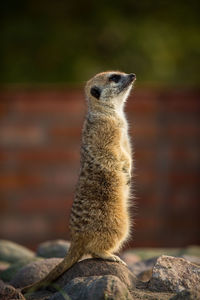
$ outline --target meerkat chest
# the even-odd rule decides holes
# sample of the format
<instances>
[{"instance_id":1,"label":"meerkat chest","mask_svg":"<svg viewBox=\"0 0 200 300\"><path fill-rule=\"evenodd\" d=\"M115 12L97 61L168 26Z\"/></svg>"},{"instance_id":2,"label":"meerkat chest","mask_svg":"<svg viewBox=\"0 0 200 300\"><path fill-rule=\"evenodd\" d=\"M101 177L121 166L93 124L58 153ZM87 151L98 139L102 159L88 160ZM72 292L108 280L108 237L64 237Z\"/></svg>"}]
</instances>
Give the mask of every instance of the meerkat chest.
<instances>
[{"instance_id":1,"label":"meerkat chest","mask_svg":"<svg viewBox=\"0 0 200 300\"><path fill-rule=\"evenodd\" d=\"M121 112L120 115L120 120L122 125L121 128L121 137L120 144L122 148L123 148L127 141L128 137L128 126L126 118L123 112Z\"/></svg>"},{"instance_id":2,"label":"meerkat chest","mask_svg":"<svg viewBox=\"0 0 200 300\"><path fill-rule=\"evenodd\" d=\"M120 147L121 150L123 154L123 157L125 154L126 159L131 160L131 149L129 137L128 130L128 124L125 115L123 111L119 111L120 115L119 113L120 119L120 123L122 124L121 129Z\"/></svg>"}]
</instances>

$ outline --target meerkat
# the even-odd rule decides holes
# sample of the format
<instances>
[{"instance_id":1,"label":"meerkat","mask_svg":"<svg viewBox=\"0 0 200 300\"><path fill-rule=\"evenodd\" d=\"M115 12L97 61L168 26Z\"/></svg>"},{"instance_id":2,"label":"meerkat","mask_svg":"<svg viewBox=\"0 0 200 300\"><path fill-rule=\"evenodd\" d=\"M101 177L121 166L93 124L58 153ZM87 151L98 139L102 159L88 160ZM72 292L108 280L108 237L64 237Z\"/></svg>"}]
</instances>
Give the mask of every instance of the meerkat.
<instances>
[{"instance_id":1,"label":"meerkat","mask_svg":"<svg viewBox=\"0 0 200 300\"><path fill-rule=\"evenodd\" d=\"M132 154L130 141L128 133L128 125L124 111L124 106L136 78L135 74L128 74L120 72L108 71L96 75L86 83L85 90L88 108L82 131L82 137L80 167L80 172L75 194L75 198L71 209L70 220L71 245L65 258L43 279L33 284L22 289L23 293L39 289L48 285L57 278L85 255L90 255L95 258L100 258L112 261L123 262L118 256L114 255L128 238L130 230L130 219L129 208L130 188L132 164Z\"/></svg>"}]
</instances>

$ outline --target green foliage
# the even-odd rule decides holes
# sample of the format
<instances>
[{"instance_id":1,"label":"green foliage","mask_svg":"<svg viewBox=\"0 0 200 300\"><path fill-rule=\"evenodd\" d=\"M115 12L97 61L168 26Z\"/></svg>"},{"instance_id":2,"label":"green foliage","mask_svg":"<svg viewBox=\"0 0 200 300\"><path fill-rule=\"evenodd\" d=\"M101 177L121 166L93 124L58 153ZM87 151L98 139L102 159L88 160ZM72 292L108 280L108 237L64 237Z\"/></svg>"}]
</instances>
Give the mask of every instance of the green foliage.
<instances>
[{"instance_id":1,"label":"green foliage","mask_svg":"<svg viewBox=\"0 0 200 300\"><path fill-rule=\"evenodd\" d=\"M30 0L18 1L7 0L2 4L3 24L1 32L2 50L2 70L0 77L0 83L62 83L79 82L86 79L97 72L109 69L118 69L128 72L135 72L140 82L194 85L199 84L200 80L199 70L200 66L199 11L199 2L194 0L158 1L145 0L141 1L132 0L116 1L105 0L97 1L88 0L80 1L68 1L64 0L50 1L45 0L41 1Z\"/></svg>"}]
</instances>

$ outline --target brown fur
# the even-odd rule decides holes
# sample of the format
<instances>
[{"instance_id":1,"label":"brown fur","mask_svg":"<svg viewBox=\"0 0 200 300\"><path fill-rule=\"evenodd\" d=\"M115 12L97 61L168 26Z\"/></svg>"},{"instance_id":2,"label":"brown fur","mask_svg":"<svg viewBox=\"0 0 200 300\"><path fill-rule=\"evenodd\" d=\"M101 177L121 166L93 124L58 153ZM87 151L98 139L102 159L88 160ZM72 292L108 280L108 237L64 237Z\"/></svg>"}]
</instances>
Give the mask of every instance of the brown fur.
<instances>
[{"instance_id":1,"label":"brown fur","mask_svg":"<svg viewBox=\"0 0 200 300\"><path fill-rule=\"evenodd\" d=\"M128 127L123 111L123 105L131 89L132 81L129 75L119 72L104 72L97 75L87 82L85 91L88 103L88 110L83 127L81 153L81 163L79 179L77 184L74 202L72 206L70 220L71 246L67 255L60 264L53 269L46 277L37 283L22 289L22 292L38 289L54 280L69 268L85 254L89 254L93 257L97 257L114 261L121 261L119 257L112 254L120 249L123 243L128 238L130 229L129 206L131 167L131 149L128 134ZM122 76L123 82L118 84L109 80L109 76L114 73ZM91 95L91 88L95 86L101 88L101 95L99 99ZM128 81L128 86L118 94L118 93Z\"/></svg>"}]
</instances>

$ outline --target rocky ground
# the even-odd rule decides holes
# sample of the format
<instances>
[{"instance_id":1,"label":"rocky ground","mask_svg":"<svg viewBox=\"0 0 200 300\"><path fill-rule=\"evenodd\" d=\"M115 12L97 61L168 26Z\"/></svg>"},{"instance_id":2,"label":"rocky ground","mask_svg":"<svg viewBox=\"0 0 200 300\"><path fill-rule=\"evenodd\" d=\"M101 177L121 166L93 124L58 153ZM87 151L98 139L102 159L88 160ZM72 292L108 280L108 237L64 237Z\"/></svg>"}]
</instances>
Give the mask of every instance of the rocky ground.
<instances>
[{"instance_id":1,"label":"rocky ground","mask_svg":"<svg viewBox=\"0 0 200 300\"><path fill-rule=\"evenodd\" d=\"M40 300L103 300L120 299L133 300L145 299L154 300L162 300L169 299L174 300L185 299L189 300L200 299L200 247L193 246L182 249L135 249L124 252L121 256L123 260L127 263L127 267L120 263L107 261L99 259L85 259L77 263L46 289L30 294L22 295L19 289L25 286L37 281L44 276L56 265L60 262L69 249L69 242L60 240L46 242L39 245L36 253L10 241L0 240L0 299L5 300L17 299Z\"/></svg>"}]
</instances>

